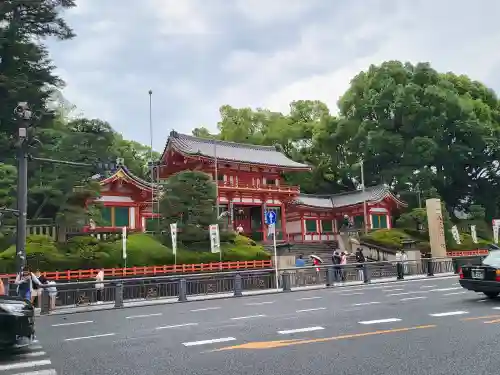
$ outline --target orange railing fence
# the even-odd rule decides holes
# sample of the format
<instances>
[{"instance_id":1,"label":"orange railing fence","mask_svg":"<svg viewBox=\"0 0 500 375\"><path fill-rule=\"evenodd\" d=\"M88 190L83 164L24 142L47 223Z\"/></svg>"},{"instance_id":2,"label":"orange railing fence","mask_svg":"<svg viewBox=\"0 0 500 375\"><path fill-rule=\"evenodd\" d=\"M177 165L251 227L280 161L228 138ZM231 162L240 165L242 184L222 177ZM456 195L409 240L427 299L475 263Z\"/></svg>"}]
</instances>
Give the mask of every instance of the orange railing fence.
<instances>
[{"instance_id":1,"label":"orange railing fence","mask_svg":"<svg viewBox=\"0 0 500 375\"><path fill-rule=\"evenodd\" d=\"M118 268L104 269L105 276L110 277L133 276L147 276L162 275L174 273L188 273L224 271L251 269L257 269L272 268L272 260L255 260L253 261L247 261L219 262L195 264L164 265L160 266L147 266L124 268ZM59 281L82 280L95 278L99 270L97 269L88 269L86 270L74 270L47 272L41 272L48 279ZM15 280L16 274L0 274L0 278L4 279L7 278L11 281Z\"/></svg>"},{"instance_id":2,"label":"orange railing fence","mask_svg":"<svg viewBox=\"0 0 500 375\"><path fill-rule=\"evenodd\" d=\"M485 249L475 249L477 250L459 251L451 251L447 252L447 256L450 257L458 257L477 256L486 256L489 254L489 250Z\"/></svg>"}]
</instances>

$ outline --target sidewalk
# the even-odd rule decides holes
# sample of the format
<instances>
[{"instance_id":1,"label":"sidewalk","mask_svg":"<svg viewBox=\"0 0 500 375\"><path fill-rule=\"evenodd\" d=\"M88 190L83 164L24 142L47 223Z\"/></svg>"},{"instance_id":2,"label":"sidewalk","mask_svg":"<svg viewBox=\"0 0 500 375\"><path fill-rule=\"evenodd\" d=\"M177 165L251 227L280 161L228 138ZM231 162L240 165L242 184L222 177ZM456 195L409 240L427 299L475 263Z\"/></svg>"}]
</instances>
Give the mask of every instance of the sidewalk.
<instances>
[{"instance_id":1,"label":"sidewalk","mask_svg":"<svg viewBox=\"0 0 500 375\"><path fill-rule=\"evenodd\" d=\"M427 279L440 279L454 277L458 276L453 273L441 273L431 277L424 275L416 275L406 276L404 280L398 280L393 277L376 279L367 284L362 281L356 281L341 283L336 283L332 286L328 287L324 284L322 284L292 288L292 292L297 291L303 291L316 290L328 288L348 287L357 286L368 286L377 284L394 283L402 283ZM107 302L102 304L79 307L59 307L48 315L58 315L115 309L114 302ZM169 304L180 303L177 296L170 298L164 298L153 300L144 300L124 301L124 308L128 308ZM188 302L196 301L211 300L230 298L234 298L234 292L223 293L207 295L198 295L188 296ZM243 297L248 296L252 296L283 293L283 289L261 289L263 290L243 291Z\"/></svg>"}]
</instances>

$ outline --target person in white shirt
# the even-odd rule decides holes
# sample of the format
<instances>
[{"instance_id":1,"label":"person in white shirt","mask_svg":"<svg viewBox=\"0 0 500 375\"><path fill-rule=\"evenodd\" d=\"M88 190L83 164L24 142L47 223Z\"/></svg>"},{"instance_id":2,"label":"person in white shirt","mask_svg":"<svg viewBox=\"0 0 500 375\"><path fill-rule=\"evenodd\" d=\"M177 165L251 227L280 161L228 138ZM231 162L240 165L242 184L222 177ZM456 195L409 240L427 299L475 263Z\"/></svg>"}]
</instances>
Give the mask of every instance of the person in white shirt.
<instances>
[{"instance_id":1,"label":"person in white shirt","mask_svg":"<svg viewBox=\"0 0 500 375\"><path fill-rule=\"evenodd\" d=\"M97 304L102 304L103 300L104 282L103 284L104 278L104 270L105 269L101 268L96 276L96 280L97 282L95 285L97 297Z\"/></svg>"},{"instance_id":2,"label":"person in white shirt","mask_svg":"<svg viewBox=\"0 0 500 375\"><path fill-rule=\"evenodd\" d=\"M46 284L50 286L47 289L48 294L49 292L50 302L50 310L52 311L55 309L57 293L56 283L52 280L48 280Z\"/></svg>"}]
</instances>

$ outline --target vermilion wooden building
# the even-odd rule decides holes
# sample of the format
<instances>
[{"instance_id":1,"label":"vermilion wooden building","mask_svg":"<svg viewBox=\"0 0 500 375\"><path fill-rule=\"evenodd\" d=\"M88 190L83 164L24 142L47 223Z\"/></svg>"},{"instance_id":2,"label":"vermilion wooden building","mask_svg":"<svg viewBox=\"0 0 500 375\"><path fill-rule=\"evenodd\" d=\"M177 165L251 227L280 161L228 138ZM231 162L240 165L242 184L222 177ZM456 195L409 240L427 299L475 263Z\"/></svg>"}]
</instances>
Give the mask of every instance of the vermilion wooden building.
<instances>
[{"instance_id":1,"label":"vermilion wooden building","mask_svg":"<svg viewBox=\"0 0 500 375\"><path fill-rule=\"evenodd\" d=\"M120 230L125 227L132 231L144 231L147 226L148 221L158 217L158 214L154 213L152 208L157 196L158 190L149 182L143 180L134 175L124 165L118 165L117 169L111 176L100 181L101 187L101 195L96 201L100 203L103 207L102 212L102 217L107 223L104 225L95 227L94 225L87 226L84 230L94 232L112 232Z\"/></svg>"},{"instance_id":2,"label":"vermilion wooden building","mask_svg":"<svg viewBox=\"0 0 500 375\"><path fill-rule=\"evenodd\" d=\"M219 214L225 213L230 226L236 228L241 225L245 234L257 240L264 240L267 236L267 231L264 221L264 211L269 210L277 211L277 239L293 242L326 241L333 240L342 223L347 218L354 227L362 228L364 224L363 203L367 202L368 229L391 228L391 213L405 205L383 185L367 188L364 192L360 190L336 195L310 195L300 194L300 187L285 185L282 172L290 173L311 170L309 166L291 160L275 147L244 144L201 138L172 132L169 137L161 159L158 175L161 181L178 172L185 170L198 170L206 172L216 178L215 161L217 161L218 197L220 208Z\"/></svg>"},{"instance_id":3,"label":"vermilion wooden building","mask_svg":"<svg viewBox=\"0 0 500 375\"><path fill-rule=\"evenodd\" d=\"M344 222L348 220L354 228L363 229L364 218L363 205L366 200L368 224L368 229L391 228L391 214L405 205L383 185L366 188L364 192L360 190L334 195L301 195L299 186L291 186L284 183L283 174L311 170L310 166L293 161L286 156L276 147L244 144L202 138L171 132L161 158L159 169L154 172L160 183L175 173L186 170L197 170L205 172L216 178L215 160L217 167L219 214L226 218L230 227L236 228L241 225L244 234L258 241L267 239L267 230L264 220L264 211L273 209L277 214L277 239L292 242L313 242L334 240ZM147 231L149 221L157 217L152 208L157 200L158 187L133 175L125 166L120 166L112 176L101 181L101 197L97 200L104 206L103 217L109 225L85 229L100 232L119 230L124 226L133 231Z\"/></svg>"}]
</instances>

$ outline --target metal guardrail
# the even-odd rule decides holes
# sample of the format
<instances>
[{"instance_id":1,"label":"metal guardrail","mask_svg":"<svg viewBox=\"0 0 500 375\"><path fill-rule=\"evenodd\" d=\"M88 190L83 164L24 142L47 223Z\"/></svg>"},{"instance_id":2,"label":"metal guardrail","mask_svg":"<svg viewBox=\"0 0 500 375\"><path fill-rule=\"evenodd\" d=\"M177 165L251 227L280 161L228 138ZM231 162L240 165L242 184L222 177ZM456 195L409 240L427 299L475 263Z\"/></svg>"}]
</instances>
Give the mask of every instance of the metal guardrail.
<instances>
[{"instance_id":1,"label":"metal guardrail","mask_svg":"<svg viewBox=\"0 0 500 375\"><path fill-rule=\"evenodd\" d=\"M458 272L458 267L453 259L424 259L420 261L390 262L372 262L356 264L317 266L284 269L280 270L279 285L275 284L274 270L266 270L213 273L112 280L104 281L102 289L96 288L97 281L58 284L44 286L42 297L42 315L61 308L69 309L102 304L107 304L117 308L122 308L125 302L150 301L161 299L171 299L183 302L195 297L216 294L226 294L237 297L242 296L244 292L278 289L279 291L286 292L298 287L321 285L330 286L340 285L344 282L357 281L367 283L380 278L394 278L402 281L406 276L419 275L432 276L436 273ZM57 295L50 294L50 287L57 287Z\"/></svg>"}]
</instances>

